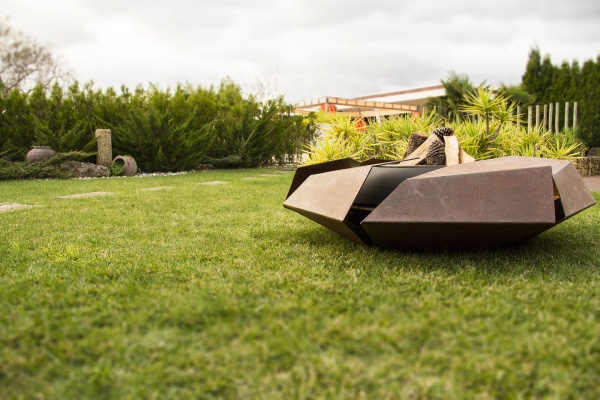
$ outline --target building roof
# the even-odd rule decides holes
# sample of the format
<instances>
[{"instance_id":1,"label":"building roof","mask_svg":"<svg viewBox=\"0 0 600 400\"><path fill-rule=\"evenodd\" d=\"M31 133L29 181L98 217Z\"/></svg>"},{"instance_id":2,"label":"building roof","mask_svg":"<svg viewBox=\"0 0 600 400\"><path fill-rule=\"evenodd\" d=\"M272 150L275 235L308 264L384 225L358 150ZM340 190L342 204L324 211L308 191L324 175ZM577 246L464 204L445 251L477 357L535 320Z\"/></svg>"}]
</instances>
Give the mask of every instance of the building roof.
<instances>
[{"instance_id":1,"label":"building roof","mask_svg":"<svg viewBox=\"0 0 600 400\"><path fill-rule=\"evenodd\" d=\"M329 108L334 105L338 112L342 112L358 117L364 117L419 112L428 99L432 97L439 97L445 95L445 88L441 85L437 85L407 90L378 94L357 97L349 99L345 98L328 96L300 102L296 104L296 112L306 114Z\"/></svg>"}]
</instances>

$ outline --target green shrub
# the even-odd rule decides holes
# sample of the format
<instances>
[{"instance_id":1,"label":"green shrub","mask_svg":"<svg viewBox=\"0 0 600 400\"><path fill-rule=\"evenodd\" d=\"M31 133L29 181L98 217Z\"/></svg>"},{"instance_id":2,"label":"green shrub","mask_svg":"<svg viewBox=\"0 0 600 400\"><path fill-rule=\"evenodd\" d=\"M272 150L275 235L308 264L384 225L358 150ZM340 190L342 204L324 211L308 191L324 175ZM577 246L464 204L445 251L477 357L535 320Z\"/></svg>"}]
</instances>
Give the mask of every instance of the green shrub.
<instances>
[{"instance_id":1,"label":"green shrub","mask_svg":"<svg viewBox=\"0 0 600 400\"><path fill-rule=\"evenodd\" d=\"M580 156L584 146L571 129L556 134L536 128L529 131L518 123L519 117L515 112L515 107L502 94L494 94L490 88L479 88L474 92L468 94L464 105L458 108L463 113L462 117L449 121L433 111L427 114L411 117L404 115L390 117L379 122L373 121L363 130L359 128L357 121L346 115L321 113L316 120L323 123L322 135L319 139L306 147L307 156L305 163L310 164L348 157L352 157L360 161L375 157L396 160L402 159L410 134L417 132L428 134L434 129L443 125L451 127L457 137L462 148L477 160L514 155L566 159L573 159Z\"/></svg>"},{"instance_id":2,"label":"green shrub","mask_svg":"<svg viewBox=\"0 0 600 400\"><path fill-rule=\"evenodd\" d=\"M123 173L125 169L125 164L123 160L119 159L113 162L111 166L111 174L114 176L121 176Z\"/></svg>"},{"instance_id":3,"label":"green shrub","mask_svg":"<svg viewBox=\"0 0 600 400\"><path fill-rule=\"evenodd\" d=\"M76 82L65 90L56 84L49 92L38 86L28 94L14 89L11 93L0 92L0 154L11 154L12 161L22 160L33 145L47 145L60 152L96 150L95 130L101 128L111 129L114 154L131 154L144 172L194 170L203 160L239 158L241 166L254 166L281 162L290 154L297 154L313 131L307 130L304 117L292 115L292 106L285 104L282 98L262 103L250 96L243 96L241 88L230 80L224 80L217 89L178 85L175 89L162 90L154 85L146 89L138 87L132 92L123 86L119 94L113 89L95 90L91 83L81 86Z\"/></svg>"},{"instance_id":4,"label":"green shrub","mask_svg":"<svg viewBox=\"0 0 600 400\"><path fill-rule=\"evenodd\" d=\"M60 167L60 164L66 161L81 161L90 157L95 153L71 152L66 153L60 153L49 159L34 163L30 163L22 161L10 161L4 158L0 157L0 181L5 180L28 179L66 179L74 177L72 173Z\"/></svg>"}]
</instances>

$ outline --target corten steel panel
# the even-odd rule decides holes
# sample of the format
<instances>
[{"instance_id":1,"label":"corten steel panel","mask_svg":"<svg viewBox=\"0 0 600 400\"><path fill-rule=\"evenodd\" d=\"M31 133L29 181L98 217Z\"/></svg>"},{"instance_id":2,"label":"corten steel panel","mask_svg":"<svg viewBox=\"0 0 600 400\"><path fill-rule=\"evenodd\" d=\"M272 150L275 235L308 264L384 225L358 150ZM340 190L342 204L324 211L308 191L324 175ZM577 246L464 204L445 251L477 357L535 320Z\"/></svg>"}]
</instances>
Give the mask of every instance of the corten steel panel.
<instances>
[{"instance_id":1,"label":"corten steel panel","mask_svg":"<svg viewBox=\"0 0 600 400\"><path fill-rule=\"evenodd\" d=\"M313 175L307 178L290 196L284 203L284 207L293 210L357 243L365 243L364 236L360 227L350 222L346 218L352 206L355 197L370 171L371 166L357 167Z\"/></svg>"},{"instance_id":2,"label":"corten steel panel","mask_svg":"<svg viewBox=\"0 0 600 400\"><path fill-rule=\"evenodd\" d=\"M363 226L371 239L373 244L380 247L408 250L462 250L487 249L521 244L554 226L553 224L476 224L454 223L449 224L409 223L402 223L398 224L383 222L385 223L370 223L368 227Z\"/></svg>"},{"instance_id":3,"label":"corten steel panel","mask_svg":"<svg viewBox=\"0 0 600 400\"><path fill-rule=\"evenodd\" d=\"M472 163L449 166L441 172L433 172L427 176L444 175L448 173L459 174L470 174L484 169L488 171L492 171L511 170L538 166L547 166L551 167L555 185L559 195L558 204L564 211L564 218L559 222L576 214L595 204L595 200L587 188L583 180L572 163L571 161L540 158L516 156L511 156Z\"/></svg>"},{"instance_id":4,"label":"corten steel panel","mask_svg":"<svg viewBox=\"0 0 600 400\"><path fill-rule=\"evenodd\" d=\"M553 181L550 167L536 167L513 170L482 172L470 174L436 176L432 175L450 168L449 167L406 180L401 184L375 209L367 219L380 218L384 220L415 222L460 222L483 223L554 223Z\"/></svg>"},{"instance_id":5,"label":"corten steel panel","mask_svg":"<svg viewBox=\"0 0 600 400\"><path fill-rule=\"evenodd\" d=\"M401 184L360 224L375 245L404 248L443 248L464 249L505 245L524 241L552 227L555 223L554 192L551 167L547 166L500 170L494 164L484 165L477 168L469 167L470 173L464 173L463 168L448 167L409 179Z\"/></svg>"},{"instance_id":6,"label":"corten steel panel","mask_svg":"<svg viewBox=\"0 0 600 400\"><path fill-rule=\"evenodd\" d=\"M361 166L361 163L351 158L343 158L345 159L336 160L312 165L308 165L297 168L289 190L286 199L310 176L316 174L343 169L351 168Z\"/></svg>"},{"instance_id":7,"label":"corten steel panel","mask_svg":"<svg viewBox=\"0 0 600 400\"><path fill-rule=\"evenodd\" d=\"M560 197L559 202L564 212L564 218L556 222L560 222L576 214L595 204L595 201L580 175L571 161L562 160L533 158L528 160L531 164L548 165L552 167L554 183Z\"/></svg>"}]
</instances>

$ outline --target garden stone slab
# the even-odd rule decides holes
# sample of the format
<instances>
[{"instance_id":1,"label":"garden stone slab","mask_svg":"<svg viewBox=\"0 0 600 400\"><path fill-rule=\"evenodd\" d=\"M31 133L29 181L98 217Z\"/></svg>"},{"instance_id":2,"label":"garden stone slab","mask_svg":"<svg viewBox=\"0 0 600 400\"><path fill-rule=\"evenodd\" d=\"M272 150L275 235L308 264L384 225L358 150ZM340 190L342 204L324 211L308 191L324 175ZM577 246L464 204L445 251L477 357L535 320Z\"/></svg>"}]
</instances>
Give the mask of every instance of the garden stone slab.
<instances>
[{"instance_id":1,"label":"garden stone slab","mask_svg":"<svg viewBox=\"0 0 600 400\"><path fill-rule=\"evenodd\" d=\"M33 207L33 205L24 204L12 203L2 203L4 204L0 204L0 212L4 212L9 211L20 209Z\"/></svg>"},{"instance_id":2,"label":"garden stone slab","mask_svg":"<svg viewBox=\"0 0 600 400\"><path fill-rule=\"evenodd\" d=\"M215 185L228 184L231 182L221 181L208 181L210 182L205 182L197 183L200 185Z\"/></svg>"},{"instance_id":3,"label":"garden stone slab","mask_svg":"<svg viewBox=\"0 0 600 400\"><path fill-rule=\"evenodd\" d=\"M242 178L242 180L249 181L261 181L265 180L265 178L249 177L244 177L246 178Z\"/></svg>"},{"instance_id":4,"label":"garden stone slab","mask_svg":"<svg viewBox=\"0 0 600 400\"><path fill-rule=\"evenodd\" d=\"M141 189L143 191L158 191L171 189L174 187L170 186L159 186L161 187L157 187Z\"/></svg>"},{"instance_id":5,"label":"garden stone slab","mask_svg":"<svg viewBox=\"0 0 600 400\"><path fill-rule=\"evenodd\" d=\"M275 177L280 175L278 174L262 174L259 176L264 177Z\"/></svg>"},{"instance_id":6,"label":"garden stone slab","mask_svg":"<svg viewBox=\"0 0 600 400\"><path fill-rule=\"evenodd\" d=\"M75 195L60 196L57 198L79 198L94 197L110 195L114 194L111 192L88 192L90 193L73 194Z\"/></svg>"}]
</instances>

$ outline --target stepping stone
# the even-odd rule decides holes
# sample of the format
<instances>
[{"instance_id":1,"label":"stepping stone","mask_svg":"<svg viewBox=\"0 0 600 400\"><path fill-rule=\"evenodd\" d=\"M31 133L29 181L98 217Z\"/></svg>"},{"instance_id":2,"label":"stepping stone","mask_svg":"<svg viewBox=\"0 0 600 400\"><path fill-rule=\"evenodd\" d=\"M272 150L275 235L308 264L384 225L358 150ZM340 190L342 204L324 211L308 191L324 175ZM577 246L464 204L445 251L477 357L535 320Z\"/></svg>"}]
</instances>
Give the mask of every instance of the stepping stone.
<instances>
[{"instance_id":1,"label":"stepping stone","mask_svg":"<svg viewBox=\"0 0 600 400\"><path fill-rule=\"evenodd\" d=\"M246 178L242 178L242 180L251 181L261 181L265 180L264 178L250 177L244 177Z\"/></svg>"},{"instance_id":2,"label":"stepping stone","mask_svg":"<svg viewBox=\"0 0 600 400\"><path fill-rule=\"evenodd\" d=\"M197 183L200 185L215 185L228 184L231 182L221 181L208 181L210 182L205 182Z\"/></svg>"},{"instance_id":3,"label":"stepping stone","mask_svg":"<svg viewBox=\"0 0 600 400\"><path fill-rule=\"evenodd\" d=\"M110 192L91 192L87 193L84 193L72 195L62 196L57 197L59 198L78 198L95 197L102 196L111 195L114 193Z\"/></svg>"},{"instance_id":4,"label":"stepping stone","mask_svg":"<svg viewBox=\"0 0 600 400\"><path fill-rule=\"evenodd\" d=\"M160 186L162 187L157 187L141 189L143 191L157 191L171 189L174 187L168 186Z\"/></svg>"},{"instance_id":5,"label":"stepping stone","mask_svg":"<svg viewBox=\"0 0 600 400\"><path fill-rule=\"evenodd\" d=\"M4 212L9 211L20 209L33 207L33 205L22 204L14 203L2 203L4 204L0 204L0 212Z\"/></svg>"},{"instance_id":6,"label":"stepping stone","mask_svg":"<svg viewBox=\"0 0 600 400\"><path fill-rule=\"evenodd\" d=\"M278 174L262 174L259 176L264 177L275 177L280 175Z\"/></svg>"}]
</instances>

